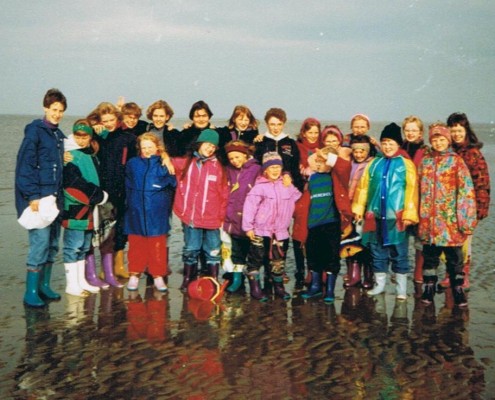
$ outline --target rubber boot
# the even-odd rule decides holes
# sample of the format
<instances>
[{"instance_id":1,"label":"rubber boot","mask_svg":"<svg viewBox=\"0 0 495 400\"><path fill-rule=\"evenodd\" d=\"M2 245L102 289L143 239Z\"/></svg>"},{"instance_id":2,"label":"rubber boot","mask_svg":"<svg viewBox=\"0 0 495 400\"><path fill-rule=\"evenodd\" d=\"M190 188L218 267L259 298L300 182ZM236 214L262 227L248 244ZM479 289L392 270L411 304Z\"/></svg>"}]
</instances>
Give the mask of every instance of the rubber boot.
<instances>
[{"instance_id":1,"label":"rubber boot","mask_svg":"<svg viewBox=\"0 0 495 400\"><path fill-rule=\"evenodd\" d=\"M311 275L311 282L310 286L307 291L303 292L301 295L302 298L306 299L314 297L321 296L323 293L322 288L322 284L321 273L313 271L310 271Z\"/></svg>"},{"instance_id":2,"label":"rubber boot","mask_svg":"<svg viewBox=\"0 0 495 400\"><path fill-rule=\"evenodd\" d=\"M407 298L407 274L403 274L397 273L396 276L396 296L397 300L406 300Z\"/></svg>"},{"instance_id":3,"label":"rubber boot","mask_svg":"<svg viewBox=\"0 0 495 400\"><path fill-rule=\"evenodd\" d=\"M216 280L218 280L219 270L219 263L214 263L216 264L207 264L208 274L208 276L212 277Z\"/></svg>"},{"instance_id":4,"label":"rubber boot","mask_svg":"<svg viewBox=\"0 0 495 400\"><path fill-rule=\"evenodd\" d=\"M371 264L365 262L365 263L362 264L363 276L362 287L367 290L372 289L374 285L374 276Z\"/></svg>"},{"instance_id":5,"label":"rubber boot","mask_svg":"<svg viewBox=\"0 0 495 400\"><path fill-rule=\"evenodd\" d=\"M82 288L79 284L78 273L78 265L76 261L72 263L64 263L64 267L66 276L66 287L65 292L71 295L81 297L85 297L88 295Z\"/></svg>"},{"instance_id":6,"label":"rubber boot","mask_svg":"<svg viewBox=\"0 0 495 400\"><path fill-rule=\"evenodd\" d=\"M260 282L260 275L259 271L252 271L247 274L247 276L250 288L250 296L256 300L260 301L261 302L265 302L269 299L268 298L263 292L261 289Z\"/></svg>"},{"instance_id":7,"label":"rubber boot","mask_svg":"<svg viewBox=\"0 0 495 400\"><path fill-rule=\"evenodd\" d=\"M114 258L112 253L105 253L101 255L102 260L102 264L104 276L104 280L113 287L122 288L124 285L119 282L115 276L113 272L113 260Z\"/></svg>"},{"instance_id":8,"label":"rubber boot","mask_svg":"<svg viewBox=\"0 0 495 400\"><path fill-rule=\"evenodd\" d=\"M100 288L96 286L91 285L86 281L85 274L85 264L86 264L85 260L80 260L78 261L77 262L77 269L79 286L84 290L85 290L91 293L98 293L100 290Z\"/></svg>"},{"instance_id":9,"label":"rubber boot","mask_svg":"<svg viewBox=\"0 0 495 400\"><path fill-rule=\"evenodd\" d=\"M334 291L336 285L337 275L327 272L326 275L326 288L325 295L323 299L325 303L332 304L335 300L335 295Z\"/></svg>"},{"instance_id":10,"label":"rubber boot","mask_svg":"<svg viewBox=\"0 0 495 400\"><path fill-rule=\"evenodd\" d=\"M272 274L273 285L274 289L274 294L278 297L287 300L291 298L291 295L285 291L283 279L283 275L278 275Z\"/></svg>"},{"instance_id":11,"label":"rubber boot","mask_svg":"<svg viewBox=\"0 0 495 400\"><path fill-rule=\"evenodd\" d=\"M296 290L300 290L304 288L305 276L305 265L304 246L301 242L294 240L293 241L294 260L296 265L295 280L295 286L294 286Z\"/></svg>"},{"instance_id":12,"label":"rubber boot","mask_svg":"<svg viewBox=\"0 0 495 400\"><path fill-rule=\"evenodd\" d=\"M234 270L231 274L230 272L231 277L231 281L227 289L228 292L233 293L239 290L241 287L243 279L243 272L242 272L245 266L242 264L235 264L234 266Z\"/></svg>"},{"instance_id":13,"label":"rubber boot","mask_svg":"<svg viewBox=\"0 0 495 400\"><path fill-rule=\"evenodd\" d=\"M383 272L378 272L374 274L375 276L375 280L376 282L374 288L371 290L367 291L367 294L372 296L380 294L384 292L386 283L387 274Z\"/></svg>"},{"instance_id":14,"label":"rubber boot","mask_svg":"<svg viewBox=\"0 0 495 400\"><path fill-rule=\"evenodd\" d=\"M26 291L23 300L25 305L32 307L43 307L47 304L39 297L39 286L41 275L41 269L28 269L26 279Z\"/></svg>"},{"instance_id":15,"label":"rubber boot","mask_svg":"<svg viewBox=\"0 0 495 400\"><path fill-rule=\"evenodd\" d=\"M425 276L423 277L424 283L424 290L422 295L421 300L423 303L428 305L432 303L434 299L435 294L436 284L438 279L436 275L435 276L429 275L430 276Z\"/></svg>"},{"instance_id":16,"label":"rubber boot","mask_svg":"<svg viewBox=\"0 0 495 400\"><path fill-rule=\"evenodd\" d=\"M131 273L129 277L129 281L127 283L127 290L130 291L137 291L139 286L139 280L140 278L138 274L135 274Z\"/></svg>"},{"instance_id":17,"label":"rubber boot","mask_svg":"<svg viewBox=\"0 0 495 400\"><path fill-rule=\"evenodd\" d=\"M348 271L350 271L347 282L344 282L344 287L353 287L358 286L361 282L361 267L357 260L355 259L346 259L346 260Z\"/></svg>"},{"instance_id":18,"label":"rubber boot","mask_svg":"<svg viewBox=\"0 0 495 400\"><path fill-rule=\"evenodd\" d=\"M99 287L102 289L108 289L110 285L106 282L102 280L97 276L96 269L96 262L94 254L88 254L86 257L85 272L85 276L88 283L93 286Z\"/></svg>"},{"instance_id":19,"label":"rubber boot","mask_svg":"<svg viewBox=\"0 0 495 400\"><path fill-rule=\"evenodd\" d=\"M452 289L452 293L454 298L454 302L456 306L461 307L467 307L468 304L467 299L465 295L463 287L464 281L464 276L461 274L457 274L454 280L454 284Z\"/></svg>"},{"instance_id":20,"label":"rubber boot","mask_svg":"<svg viewBox=\"0 0 495 400\"><path fill-rule=\"evenodd\" d=\"M164 280L162 276L158 276L154 278L154 286L159 292L163 293L168 291L168 287L166 285Z\"/></svg>"},{"instance_id":21,"label":"rubber boot","mask_svg":"<svg viewBox=\"0 0 495 400\"><path fill-rule=\"evenodd\" d=\"M464 278L464 282L462 286L464 292L468 292L470 289L470 284L469 280L470 268L471 260L469 255L468 258L463 268Z\"/></svg>"},{"instance_id":22,"label":"rubber boot","mask_svg":"<svg viewBox=\"0 0 495 400\"><path fill-rule=\"evenodd\" d=\"M116 277L127 279L129 278L129 274L125 267L124 262L124 250L119 250L115 252L114 257L114 273Z\"/></svg>"},{"instance_id":23,"label":"rubber boot","mask_svg":"<svg viewBox=\"0 0 495 400\"><path fill-rule=\"evenodd\" d=\"M180 289L182 292L187 292L187 288L190 282L195 280L197 279L198 265L196 264L184 264L183 281L181 286Z\"/></svg>"},{"instance_id":24,"label":"rubber boot","mask_svg":"<svg viewBox=\"0 0 495 400\"><path fill-rule=\"evenodd\" d=\"M423 283L423 267L424 259L423 254L421 250L416 250L415 257L414 281L416 283Z\"/></svg>"},{"instance_id":25,"label":"rubber boot","mask_svg":"<svg viewBox=\"0 0 495 400\"><path fill-rule=\"evenodd\" d=\"M53 291L50 286L50 282L52 273L52 263L46 263L40 272L39 294L47 299L52 300L61 300L61 295Z\"/></svg>"}]
</instances>

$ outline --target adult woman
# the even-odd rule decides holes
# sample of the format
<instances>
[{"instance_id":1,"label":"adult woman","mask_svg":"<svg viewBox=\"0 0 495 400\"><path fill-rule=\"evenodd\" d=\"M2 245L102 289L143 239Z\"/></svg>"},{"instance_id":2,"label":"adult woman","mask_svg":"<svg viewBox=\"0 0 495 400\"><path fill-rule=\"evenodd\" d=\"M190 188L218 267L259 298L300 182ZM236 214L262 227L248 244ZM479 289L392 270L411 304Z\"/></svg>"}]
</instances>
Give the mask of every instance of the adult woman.
<instances>
[{"instance_id":1,"label":"adult woman","mask_svg":"<svg viewBox=\"0 0 495 400\"><path fill-rule=\"evenodd\" d=\"M177 143L179 139L180 132L167 124L173 116L174 112L170 105L165 100L157 100L148 107L146 114L148 119L152 121L148 126L147 131L161 139L169 156L173 157L177 155Z\"/></svg>"}]
</instances>

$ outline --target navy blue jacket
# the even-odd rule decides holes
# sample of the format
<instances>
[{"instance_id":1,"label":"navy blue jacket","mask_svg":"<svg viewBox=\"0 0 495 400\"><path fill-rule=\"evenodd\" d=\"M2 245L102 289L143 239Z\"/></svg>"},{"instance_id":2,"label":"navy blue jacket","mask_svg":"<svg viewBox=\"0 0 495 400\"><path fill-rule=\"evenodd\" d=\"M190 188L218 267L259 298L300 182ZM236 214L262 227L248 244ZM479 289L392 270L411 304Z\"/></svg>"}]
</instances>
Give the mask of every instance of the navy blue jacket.
<instances>
[{"instance_id":1,"label":"navy blue jacket","mask_svg":"<svg viewBox=\"0 0 495 400\"><path fill-rule=\"evenodd\" d=\"M40 199L48 195L52 195L56 196L58 209L63 210L62 175L64 145L63 141L65 137L61 130L57 128L51 128L41 119L36 119L26 126L24 133L25 135L17 155L15 178L15 198L17 213L19 217L28 206L30 201Z\"/></svg>"},{"instance_id":2,"label":"navy blue jacket","mask_svg":"<svg viewBox=\"0 0 495 400\"><path fill-rule=\"evenodd\" d=\"M169 233L170 228L171 204L173 199L173 195L176 184L176 178L168 172L167 168L161 165L161 158L157 155L150 158L135 157L128 161L126 168L126 209L124 223L124 232L128 234L144 236L158 236Z\"/></svg>"}]
</instances>

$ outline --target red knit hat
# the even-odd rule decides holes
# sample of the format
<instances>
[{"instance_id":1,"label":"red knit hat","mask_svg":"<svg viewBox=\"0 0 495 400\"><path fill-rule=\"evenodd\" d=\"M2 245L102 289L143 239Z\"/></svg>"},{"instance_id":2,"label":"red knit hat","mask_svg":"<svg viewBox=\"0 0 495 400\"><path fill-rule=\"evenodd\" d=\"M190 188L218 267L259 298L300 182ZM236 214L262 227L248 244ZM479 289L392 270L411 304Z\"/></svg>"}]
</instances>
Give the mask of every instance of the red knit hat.
<instances>
[{"instance_id":1,"label":"red knit hat","mask_svg":"<svg viewBox=\"0 0 495 400\"><path fill-rule=\"evenodd\" d=\"M431 145L431 141L434 136L442 136L446 138L449 142L449 144L453 142L452 141L450 130L445 126L441 125L435 125L429 128L429 140Z\"/></svg>"}]
</instances>

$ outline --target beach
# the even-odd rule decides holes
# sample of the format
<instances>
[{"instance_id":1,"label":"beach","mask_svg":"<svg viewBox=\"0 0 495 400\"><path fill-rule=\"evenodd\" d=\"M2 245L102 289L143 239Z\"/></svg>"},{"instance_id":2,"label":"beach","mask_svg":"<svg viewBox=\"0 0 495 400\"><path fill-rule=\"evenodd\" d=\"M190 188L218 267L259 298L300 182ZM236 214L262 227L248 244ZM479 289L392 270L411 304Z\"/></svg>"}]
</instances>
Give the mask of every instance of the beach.
<instances>
[{"instance_id":1,"label":"beach","mask_svg":"<svg viewBox=\"0 0 495 400\"><path fill-rule=\"evenodd\" d=\"M60 257L54 268L52 286L63 298L41 309L25 307L22 301L25 287L27 234L16 221L13 187L16 156L25 125L36 117L0 115L1 154L0 197L0 286L2 305L0 312L0 398L5 399L226 399L490 399L495 397L495 210L491 201L491 215L480 223L474 235L471 286L468 296L469 305L466 311L455 307L449 291L437 295L431 307L419 302L411 273L408 280L408 300L400 302L395 300L395 286L388 281L385 294L370 298L359 288L342 289L343 264L337 283L335 304L327 305L320 299L303 300L294 290L294 262L290 248L287 266L290 281L286 287L293 296L291 300L272 299L266 303L255 302L246 294L226 295L219 304L195 301L178 290L182 280L181 269L182 232L177 218L173 217L170 241L169 292L162 296L147 286L145 279L141 279L138 297L124 289L111 289L83 298L66 295L63 265ZM485 144L482 151L490 167L491 185L495 188L495 125L474 123L474 130ZM67 136L75 117L66 116L61 127ZM380 131L388 122L372 124L371 134L378 138ZM292 121L286 126L292 135L298 131L300 122ZM348 123L340 123L341 128L347 132ZM184 121L173 121L179 129ZM214 121L221 127L225 121ZM413 267L413 251L409 256Z\"/></svg>"}]
</instances>

